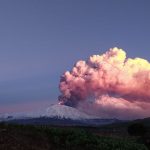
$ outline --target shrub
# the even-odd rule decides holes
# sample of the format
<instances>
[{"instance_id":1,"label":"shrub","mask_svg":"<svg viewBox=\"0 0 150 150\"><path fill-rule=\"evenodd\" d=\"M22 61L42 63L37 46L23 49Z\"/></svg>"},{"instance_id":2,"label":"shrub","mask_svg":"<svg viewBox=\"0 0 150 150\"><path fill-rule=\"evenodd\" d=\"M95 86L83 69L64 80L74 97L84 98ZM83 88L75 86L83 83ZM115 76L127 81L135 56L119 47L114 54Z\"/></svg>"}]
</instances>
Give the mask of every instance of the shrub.
<instances>
[{"instance_id":1,"label":"shrub","mask_svg":"<svg viewBox=\"0 0 150 150\"><path fill-rule=\"evenodd\" d=\"M133 123L135 124L130 124L132 125L128 126L128 131L129 135L134 136L144 136L146 134L147 128L145 127L146 126L141 123Z\"/></svg>"}]
</instances>

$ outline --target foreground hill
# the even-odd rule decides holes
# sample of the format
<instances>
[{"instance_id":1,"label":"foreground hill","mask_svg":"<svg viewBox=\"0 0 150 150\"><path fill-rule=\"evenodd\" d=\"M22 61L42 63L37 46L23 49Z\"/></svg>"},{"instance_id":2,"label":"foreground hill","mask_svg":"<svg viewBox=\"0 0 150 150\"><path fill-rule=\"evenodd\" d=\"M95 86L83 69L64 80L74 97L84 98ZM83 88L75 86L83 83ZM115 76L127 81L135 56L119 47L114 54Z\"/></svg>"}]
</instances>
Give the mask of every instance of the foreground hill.
<instances>
[{"instance_id":1,"label":"foreground hill","mask_svg":"<svg viewBox=\"0 0 150 150\"><path fill-rule=\"evenodd\" d=\"M115 122L111 124L103 126L102 129L103 127L106 128L111 128L118 129L122 128L122 129L126 128L130 125L132 124L139 123L144 125L149 128L150 128L150 117L148 118L140 119L129 121L119 122Z\"/></svg>"},{"instance_id":2,"label":"foreground hill","mask_svg":"<svg viewBox=\"0 0 150 150\"><path fill-rule=\"evenodd\" d=\"M150 116L149 118L139 119L133 121L133 122L137 122L142 123L147 126L150 127Z\"/></svg>"},{"instance_id":3,"label":"foreground hill","mask_svg":"<svg viewBox=\"0 0 150 150\"><path fill-rule=\"evenodd\" d=\"M43 126L23 125L14 125L2 123L0 125L0 150L84 150L136 150L147 150L147 148L142 144L137 144L135 140L122 138L105 137L97 135L87 131L87 130L71 128L64 128Z\"/></svg>"}]
</instances>

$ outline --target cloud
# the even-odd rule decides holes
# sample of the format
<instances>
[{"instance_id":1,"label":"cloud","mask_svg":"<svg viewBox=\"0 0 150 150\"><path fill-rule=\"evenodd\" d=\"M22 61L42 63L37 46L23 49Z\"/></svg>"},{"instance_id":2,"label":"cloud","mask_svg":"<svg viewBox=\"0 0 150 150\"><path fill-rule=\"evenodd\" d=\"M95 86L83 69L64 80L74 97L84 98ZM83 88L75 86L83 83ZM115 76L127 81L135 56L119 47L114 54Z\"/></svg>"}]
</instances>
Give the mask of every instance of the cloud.
<instances>
[{"instance_id":1,"label":"cloud","mask_svg":"<svg viewBox=\"0 0 150 150\"><path fill-rule=\"evenodd\" d=\"M59 97L60 103L71 106L81 108L85 111L87 110L83 105L89 108L87 113L93 113L102 117L132 118L144 117L148 117L150 114L150 64L147 60L140 58L131 59L126 57L125 51L116 47L108 50L105 54L99 55L93 55L86 61L79 60L74 66L71 71L67 71L63 74L61 78L59 87L62 94Z\"/></svg>"}]
</instances>

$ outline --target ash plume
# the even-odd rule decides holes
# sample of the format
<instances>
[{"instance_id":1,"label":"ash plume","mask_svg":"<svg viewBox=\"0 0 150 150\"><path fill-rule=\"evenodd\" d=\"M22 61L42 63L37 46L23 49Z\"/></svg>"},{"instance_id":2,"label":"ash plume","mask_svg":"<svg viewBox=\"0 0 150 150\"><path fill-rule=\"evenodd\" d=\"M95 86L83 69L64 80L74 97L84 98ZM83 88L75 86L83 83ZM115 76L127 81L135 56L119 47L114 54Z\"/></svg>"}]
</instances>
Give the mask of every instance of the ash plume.
<instances>
[{"instance_id":1,"label":"ash plume","mask_svg":"<svg viewBox=\"0 0 150 150\"><path fill-rule=\"evenodd\" d=\"M102 117L132 118L150 117L150 64L148 61L141 58L136 58L132 59L126 57L126 52L123 50L116 47L108 50L105 54L99 55L93 55L86 61L81 60L77 62L74 66L71 71L67 71L62 75L59 86L61 93L59 97L59 101L61 104L68 105L73 107L77 107L88 113L98 115Z\"/></svg>"}]
</instances>

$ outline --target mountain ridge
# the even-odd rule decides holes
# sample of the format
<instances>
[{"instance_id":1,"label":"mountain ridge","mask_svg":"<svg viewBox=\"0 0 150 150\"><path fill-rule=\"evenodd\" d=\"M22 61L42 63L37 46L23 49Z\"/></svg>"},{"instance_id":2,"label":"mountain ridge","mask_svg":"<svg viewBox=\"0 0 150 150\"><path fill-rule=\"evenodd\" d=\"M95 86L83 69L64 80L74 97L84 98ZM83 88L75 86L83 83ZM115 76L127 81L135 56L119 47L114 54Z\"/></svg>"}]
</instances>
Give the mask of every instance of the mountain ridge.
<instances>
[{"instance_id":1,"label":"mountain ridge","mask_svg":"<svg viewBox=\"0 0 150 150\"><path fill-rule=\"evenodd\" d=\"M0 120L4 119L5 120L17 119L30 118L49 117L50 118L69 119L75 120L92 119L96 119L99 117L95 116L87 115L86 113L82 112L75 108L64 105L57 104L53 104L48 107L48 108L36 111L26 112L13 113L9 113L1 114L0 116Z\"/></svg>"},{"instance_id":2,"label":"mountain ridge","mask_svg":"<svg viewBox=\"0 0 150 150\"><path fill-rule=\"evenodd\" d=\"M27 112L21 113L4 114L4 116L1 115L0 117L0 121L4 121L12 123L27 124L45 124L62 125L83 125L87 126L87 125L91 126L95 126L100 125L109 124L120 121L120 120L113 118L102 118L95 116L91 116L84 113L75 108L64 105L63 105L55 104L57 105L52 105L49 107L43 110L31 112Z\"/></svg>"}]
</instances>

